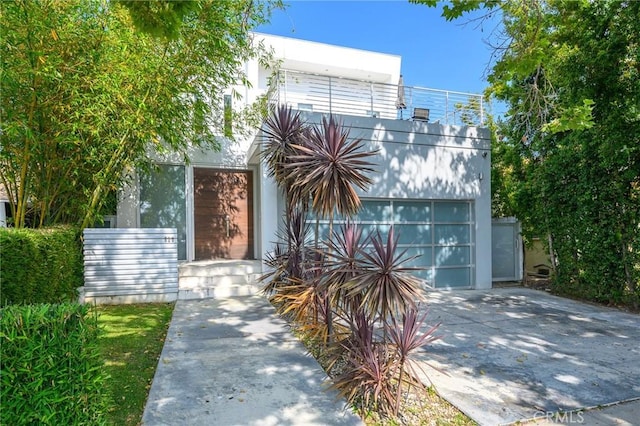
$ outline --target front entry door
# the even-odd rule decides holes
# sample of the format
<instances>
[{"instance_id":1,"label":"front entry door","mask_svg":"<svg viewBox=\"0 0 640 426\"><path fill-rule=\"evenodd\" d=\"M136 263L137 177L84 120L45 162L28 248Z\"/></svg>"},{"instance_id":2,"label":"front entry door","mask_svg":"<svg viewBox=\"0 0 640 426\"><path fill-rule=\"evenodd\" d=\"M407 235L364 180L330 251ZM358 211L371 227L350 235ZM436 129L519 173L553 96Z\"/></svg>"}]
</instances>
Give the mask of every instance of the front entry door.
<instances>
[{"instance_id":1,"label":"front entry door","mask_svg":"<svg viewBox=\"0 0 640 426\"><path fill-rule=\"evenodd\" d=\"M251 171L234 171L204 168L194 168L194 206L195 256L195 260L220 259L254 259L253 244L253 180Z\"/></svg>"}]
</instances>

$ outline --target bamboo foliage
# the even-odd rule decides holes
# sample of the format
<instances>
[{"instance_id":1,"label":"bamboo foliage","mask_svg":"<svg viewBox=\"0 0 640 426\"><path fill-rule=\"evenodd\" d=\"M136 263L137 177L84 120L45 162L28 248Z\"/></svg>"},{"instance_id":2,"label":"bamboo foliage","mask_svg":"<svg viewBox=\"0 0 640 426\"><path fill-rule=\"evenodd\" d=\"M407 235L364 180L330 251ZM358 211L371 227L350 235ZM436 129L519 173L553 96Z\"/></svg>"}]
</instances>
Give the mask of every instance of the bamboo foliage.
<instances>
[{"instance_id":1,"label":"bamboo foliage","mask_svg":"<svg viewBox=\"0 0 640 426\"><path fill-rule=\"evenodd\" d=\"M238 70L243 62L254 57L267 58L263 51L254 47L248 32L253 27L265 21L277 1L256 3L249 0L230 2L199 0L185 7L158 1L148 9L140 2L121 2L101 0L5 1L0 11L0 65L0 116L1 120L0 181L7 189L12 208L13 225L41 227L57 223L73 223L84 227L94 223L107 199L106 194L116 191L128 179L125 170L146 167L151 152L186 154L191 146L218 149L223 119L222 91L247 79ZM140 13L153 13L177 8L181 21L172 26L172 37L158 37L139 31L133 21L140 22Z\"/></svg>"}]
</instances>

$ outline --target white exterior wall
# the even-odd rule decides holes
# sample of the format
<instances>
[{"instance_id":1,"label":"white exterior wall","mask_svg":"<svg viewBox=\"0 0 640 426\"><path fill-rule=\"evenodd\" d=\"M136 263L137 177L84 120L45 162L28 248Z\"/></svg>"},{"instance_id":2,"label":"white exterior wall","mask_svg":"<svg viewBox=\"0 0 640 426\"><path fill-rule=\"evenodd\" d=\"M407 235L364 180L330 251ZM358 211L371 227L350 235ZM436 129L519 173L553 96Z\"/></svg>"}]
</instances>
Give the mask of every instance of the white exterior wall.
<instances>
[{"instance_id":1,"label":"white exterior wall","mask_svg":"<svg viewBox=\"0 0 640 426\"><path fill-rule=\"evenodd\" d=\"M397 84L400 74L401 58L400 56L308 41L271 35L256 33L255 40L264 42L265 46L270 46L273 50L274 57L280 60L280 68L325 75L329 75L383 83Z\"/></svg>"},{"instance_id":2,"label":"white exterior wall","mask_svg":"<svg viewBox=\"0 0 640 426\"><path fill-rule=\"evenodd\" d=\"M281 214L278 204L279 192L274 180L268 176L268 172L266 168L261 165L259 173L259 182L256 187L259 200L255 214L258 222L256 228L257 249L256 253L260 258L264 259L264 254L272 250L278 231L279 218Z\"/></svg>"},{"instance_id":3,"label":"white exterior wall","mask_svg":"<svg viewBox=\"0 0 640 426\"><path fill-rule=\"evenodd\" d=\"M323 75L372 81L379 83L397 84L400 76L401 56L361 50L271 35L256 33L255 40L271 48L280 69L285 69ZM256 166L258 171L254 174L261 179L255 186L257 199L255 205L257 252L261 257L272 248L283 212L283 204L282 195L259 160L259 147L254 145L249 148L248 163ZM254 86L250 89L243 89L247 105L267 91L272 71L259 65L257 61L250 61L245 68L245 73ZM311 88L307 85L296 90L305 92ZM242 88L236 88L239 92Z\"/></svg>"},{"instance_id":4,"label":"white exterior wall","mask_svg":"<svg viewBox=\"0 0 640 426\"><path fill-rule=\"evenodd\" d=\"M254 33L255 44L262 43L270 50L279 69L284 69L315 74L395 85L399 81L401 65L401 60L400 56L296 39L259 33ZM242 101L233 100L235 106L244 106L252 104L256 99L267 91L269 78L273 71L265 68L256 60L251 60L245 64L243 71L252 85L248 87L238 85L228 90L227 95L233 90L242 96ZM238 141L243 148L245 153L252 138Z\"/></svg>"}]
</instances>

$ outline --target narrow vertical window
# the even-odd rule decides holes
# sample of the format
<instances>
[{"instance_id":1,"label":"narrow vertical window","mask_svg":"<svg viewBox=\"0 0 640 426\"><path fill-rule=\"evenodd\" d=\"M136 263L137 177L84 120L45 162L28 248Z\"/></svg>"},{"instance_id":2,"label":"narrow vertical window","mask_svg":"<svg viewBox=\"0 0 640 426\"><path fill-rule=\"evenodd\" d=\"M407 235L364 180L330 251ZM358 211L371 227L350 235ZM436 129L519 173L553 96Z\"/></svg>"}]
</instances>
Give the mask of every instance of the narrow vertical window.
<instances>
[{"instance_id":1,"label":"narrow vertical window","mask_svg":"<svg viewBox=\"0 0 640 426\"><path fill-rule=\"evenodd\" d=\"M224 95L224 135L228 137L232 137L232 99L231 95Z\"/></svg>"},{"instance_id":2,"label":"narrow vertical window","mask_svg":"<svg viewBox=\"0 0 640 426\"><path fill-rule=\"evenodd\" d=\"M178 260L186 260L187 256L186 250L187 240L187 222L185 176L185 165L175 165L161 164L148 172L140 175L140 224L142 228L176 228L178 237Z\"/></svg>"}]
</instances>

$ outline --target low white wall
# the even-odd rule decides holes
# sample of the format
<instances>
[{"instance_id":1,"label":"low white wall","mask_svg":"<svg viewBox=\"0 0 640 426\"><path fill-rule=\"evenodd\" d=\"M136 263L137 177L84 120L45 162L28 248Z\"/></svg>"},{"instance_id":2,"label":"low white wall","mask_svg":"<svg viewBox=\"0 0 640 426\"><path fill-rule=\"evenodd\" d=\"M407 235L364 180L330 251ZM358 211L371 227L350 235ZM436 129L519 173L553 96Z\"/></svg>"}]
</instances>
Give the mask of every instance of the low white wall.
<instances>
[{"instance_id":1,"label":"low white wall","mask_svg":"<svg viewBox=\"0 0 640 426\"><path fill-rule=\"evenodd\" d=\"M176 229L141 229L137 228L121 229L109 229L87 228L83 233L84 273L85 284L81 292L81 302L90 303L124 303L173 301L177 299L178 289L177 234Z\"/></svg>"}]
</instances>

